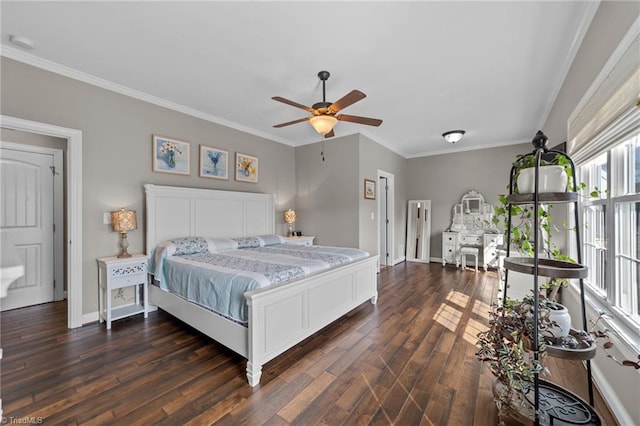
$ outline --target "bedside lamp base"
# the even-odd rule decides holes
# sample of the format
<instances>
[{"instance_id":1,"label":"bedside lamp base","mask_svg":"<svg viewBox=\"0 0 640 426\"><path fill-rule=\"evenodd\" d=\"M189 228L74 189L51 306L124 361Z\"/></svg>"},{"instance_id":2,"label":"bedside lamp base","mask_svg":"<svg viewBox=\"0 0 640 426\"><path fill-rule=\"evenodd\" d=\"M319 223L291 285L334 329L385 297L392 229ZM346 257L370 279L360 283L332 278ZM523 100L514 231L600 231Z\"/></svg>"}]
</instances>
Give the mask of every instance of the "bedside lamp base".
<instances>
[{"instance_id":1,"label":"bedside lamp base","mask_svg":"<svg viewBox=\"0 0 640 426\"><path fill-rule=\"evenodd\" d=\"M129 246L127 236L127 232L122 232L121 235L121 242L120 247L121 245L121 251L119 255L116 257L121 258L126 258L131 257L131 253L130 255L127 250Z\"/></svg>"}]
</instances>

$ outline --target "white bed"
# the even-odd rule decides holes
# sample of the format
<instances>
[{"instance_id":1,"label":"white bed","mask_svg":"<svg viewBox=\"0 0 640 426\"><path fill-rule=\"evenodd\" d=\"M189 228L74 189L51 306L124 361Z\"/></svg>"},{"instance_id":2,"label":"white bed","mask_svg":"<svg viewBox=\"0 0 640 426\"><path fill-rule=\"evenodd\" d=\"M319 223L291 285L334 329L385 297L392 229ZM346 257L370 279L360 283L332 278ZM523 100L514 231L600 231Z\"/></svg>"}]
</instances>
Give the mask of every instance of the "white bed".
<instances>
[{"instance_id":1,"label":"white bed","mask_svg":"<svg viewBox=\"0 0 640 426\"><path fill-rule=\"evenodd\" d=\"M377 256L370 257L308 277L245 293L249 314L247 327L234 322L161 289L154 285L149 285L149 301L247 359L247 378L251 386L258 385L264 364L368 300L375 304L377 300ZM146 250L149 255L159 242L174 238L200 236L221 238L242 237L275 233L275 217L273 195L164 186L146 184L145 188L146 196Z\"/></svg>"}]
</instances>

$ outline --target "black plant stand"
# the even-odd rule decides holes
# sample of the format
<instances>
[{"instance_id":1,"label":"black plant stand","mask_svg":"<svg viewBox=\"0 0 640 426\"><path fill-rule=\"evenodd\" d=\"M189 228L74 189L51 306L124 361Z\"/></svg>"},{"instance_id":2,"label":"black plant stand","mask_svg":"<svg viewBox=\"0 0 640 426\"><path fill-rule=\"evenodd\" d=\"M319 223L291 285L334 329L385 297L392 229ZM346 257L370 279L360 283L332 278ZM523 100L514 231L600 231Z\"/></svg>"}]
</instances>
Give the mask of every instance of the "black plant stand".
<instances>
[{"instance_id":1,"label":"black plant stand","mask_svg":"<svg viewBox=\"0 0 640 426\"><path fill-rule=\"evenodd\" d=\"M577 264L543 258L539 258L540 237L539 222L539 209L542 204L573 203L576 226L579 222L578 197L574 163L568 155L562 152L547 149L547 137L539 130L532 142L534 151L521 157L513 165L510 175L509 193L507 197L508 209L508 220L506 236L507 256L504 262L505 272L504 301L507 297L509 269L531 275L533 279L534 316L533 324L538 324L540 290L539 277L579 279L582 322L583 330L587 330L587 322L583 279L587 277L587 268L582 265L582 250L580 236L580 230L576 227ZM563 348L549 347L546 355L586 360L589 400L588 404L572 393L551 383L539 379L539 374L535 373L533 389L523 396L531 406L536 425L541 424L555 425L562 424L601 425L600 419L593 409L593 386L590 359L595 355L595 342L593 348L577 353L563 350ZM533 258L521 257L510 257L512 222L512 207L516 205L533 205L534 253ZM568 160L572 171L571 181L573 185L572 191L557 193L539 193L539 177L541 158L550 156L562 156ZM535 185L534 193L528 194L515 193L515 180L519 163L531 160L531 156L535 161ZM539 362L539 330L534 326L533 335L533 353L535 362Z\"/></svg>"}]
</instances>

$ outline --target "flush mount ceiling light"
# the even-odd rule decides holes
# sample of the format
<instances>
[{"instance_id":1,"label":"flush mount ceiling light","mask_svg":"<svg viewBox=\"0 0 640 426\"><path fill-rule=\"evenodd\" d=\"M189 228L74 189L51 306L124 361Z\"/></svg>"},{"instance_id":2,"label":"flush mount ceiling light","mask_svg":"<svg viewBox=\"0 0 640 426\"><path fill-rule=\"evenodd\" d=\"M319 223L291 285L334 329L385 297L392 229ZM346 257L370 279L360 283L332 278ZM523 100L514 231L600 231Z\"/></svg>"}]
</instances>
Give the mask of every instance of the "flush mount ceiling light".
<instances>
[{"instance_id":1,"label":"flush mount ceiling light","mask_svg":"<svg viewBox=\"0 0 640 426\"><path fill-rule=\"evenodd\" d=\"M35 42L28 38L21 36L14 35L10 35L9 38L10 43L11 43L16 46L26 50L33 50L35 47Z\"/></svg>"},{"instance_id":2,"label":"flush mount ceiling light","mask_svg":"<svg viewBox=\"0 0 640 426\"><path fill-rule=\"evenodd\" d=\"M451 130L453 131L449 131L442 134L443 138L448 142L453 144L461 140L466 131L462 130Z\"/></svg>"}]
</instances>

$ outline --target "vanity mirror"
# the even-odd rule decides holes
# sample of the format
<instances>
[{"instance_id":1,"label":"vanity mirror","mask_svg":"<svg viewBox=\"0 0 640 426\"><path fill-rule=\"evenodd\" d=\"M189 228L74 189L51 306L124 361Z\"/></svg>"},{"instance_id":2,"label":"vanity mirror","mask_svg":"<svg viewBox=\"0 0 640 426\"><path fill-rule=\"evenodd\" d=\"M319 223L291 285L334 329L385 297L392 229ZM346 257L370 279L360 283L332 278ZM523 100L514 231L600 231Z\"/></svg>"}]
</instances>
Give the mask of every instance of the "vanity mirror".
<instances>
[{"instance_id":1,"label":"vanity mirror","mask_svg":"<svg viewBox=\"0 0 640 426\"><path fill-rule=\"evenodd\" d=\"M465 199L463 196L463 206L465 214L480 214L482 211L483 199L479 197L472 197L472 196Z\"/></svg>"},{"instance_id":2,"label":"vanity mirror","mask_svg":"<svg viewBox=\"0 0 640 426\"><path fill-rule=\"evenodd\" d=\"M454 205L451 227L442 234L442 264L450 263L459 265L461 261L462 248L475 249L476 255L480 257L485 271L488 266L496 267L498 260L498 248L502 243L502 234L498 233L491 220L494 206L485 202L484 195L472 189L462 197L459 203Z\"/></svg>"},{"instance_id":3,"label":"vanity mirror","mask_svg":"<svg viewBox=\"0 0 640 426\"><path fill-rule=\"evenodd\" d=\"M478 231L482 233L487 225L491 223L491 216L492 208L491 204L485 203L483 195L473 189L463 196L459 204L454 205L451 231L464 231L471 232Z\"/></svg>"}]
</instances>

